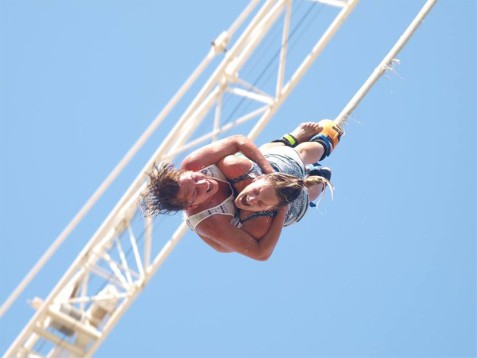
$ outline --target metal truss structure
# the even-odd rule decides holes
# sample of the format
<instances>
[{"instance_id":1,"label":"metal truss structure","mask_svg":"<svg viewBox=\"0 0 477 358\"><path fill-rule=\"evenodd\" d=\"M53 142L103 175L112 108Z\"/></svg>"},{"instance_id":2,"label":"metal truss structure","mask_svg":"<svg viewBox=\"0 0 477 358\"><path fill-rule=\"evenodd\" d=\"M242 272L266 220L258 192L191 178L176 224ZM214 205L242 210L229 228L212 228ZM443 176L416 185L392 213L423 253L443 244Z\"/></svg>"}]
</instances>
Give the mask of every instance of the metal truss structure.
<instances>
[{"instance_id":1,"label":"metal truss structure","mask_svg":"<svg viewBox=\"0 0 477 358\"><path fill-rule=\"evenodd\" d=\"M154 249L155 238L154 221L150 219L137 220L139 216L138 202L146 184L147 174L155 161L171 160L197 146L215 140L226 131L246 123L252 123L249 138L256 138L357 4L357 0L319 0L315 1L292 0L268 0L264 2L253 0L244 10L229 29L218 36L206 57L141 137L66 228L0 309L0 316L6 311L53 253L72 231L129 161L218 55L224 55L221 60L145 166L90 240L45 299L36 298L33 303L37 311L4 355L8 357L86 357L92 356L171 252L187 230L185 223L181 223L162 247ZM291 71L287 66L288 47L291 34L293 4L300 1L310 6L323 6L333 8L334 13L330 23L295 69ZM270 30L280 28L281 37L276 50L277 64L272 88L260 88L257 83L251 83L240 74ZM250 111L238 117L225 104L226 95L239 99L239 103L250 102ZM360 99L355 99L353 103L339 115L339 123L344 120ZM206 134L197 135L198 129L202 124L210 127Z\"/></svg>"}]
</instances>

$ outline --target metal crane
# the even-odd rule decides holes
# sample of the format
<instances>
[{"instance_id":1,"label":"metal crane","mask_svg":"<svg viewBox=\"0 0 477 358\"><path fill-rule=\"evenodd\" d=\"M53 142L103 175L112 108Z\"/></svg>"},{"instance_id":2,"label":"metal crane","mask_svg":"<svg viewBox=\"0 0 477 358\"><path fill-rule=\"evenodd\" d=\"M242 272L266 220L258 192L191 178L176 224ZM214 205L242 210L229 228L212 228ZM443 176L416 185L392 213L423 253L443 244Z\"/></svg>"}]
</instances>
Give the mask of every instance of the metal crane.
<instances>
[{"instance_id":1,"label":"metal crane","mask_svg":"<svg viewBox=\"0 0 477 358\"><path fill-rule=\"evenodd\" d=\"M154 247L155 238L163 234L152 219L142 219L138 203L147 181L147 174L155 161L171 160L193 148L217 139L220 135L245 124L252 125L248 135L252 140L257 137L326 46L336 32L357 5L358 0L316 0L306 3L311 7L324 6L333 10L329 25L295 69L290 69L287 60L292 29L292 6L301 0L252 0L228 30L221 33L212 43L209 51L203 60L139 139L64 230L1 307L0 316L4 314L25 288L111 184L131 159L170 114L177 104L196 83L202 74L212 72L150 159L71 265L45 299L36 298L33 302L36 312L4 355L8 357L57 357L61 356L84 357L92 356L187 231L187 226L182 222L161 247ZM259 81L252 82L241 74L269 33L280 28L281 37L276 50L276 63L273 86L260 87ZM382 74L434 4L436 0L429 0L398 42L379 65L368 80L336 118L337 123L342 124L378 78ZM249 111L236 117L233 106L248 104ZM210 67L219 56L223 58L211 72ZM203 134L205 125L208 133L197 136L199 127ZM235 101L226 101L231 96Z\"/></svg>"}]
</instances>

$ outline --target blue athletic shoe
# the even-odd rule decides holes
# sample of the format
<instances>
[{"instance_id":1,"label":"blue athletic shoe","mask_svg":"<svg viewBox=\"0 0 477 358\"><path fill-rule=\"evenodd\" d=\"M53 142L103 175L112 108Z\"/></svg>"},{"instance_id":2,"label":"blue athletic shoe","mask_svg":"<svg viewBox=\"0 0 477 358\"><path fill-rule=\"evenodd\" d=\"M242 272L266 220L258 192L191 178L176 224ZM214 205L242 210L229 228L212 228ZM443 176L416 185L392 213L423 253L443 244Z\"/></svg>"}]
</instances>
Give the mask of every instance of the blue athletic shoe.
<instances>
[{"instance_id":1,"label":"blue athletic shoe","mask_svg":"<svg viewBox=\"0 0 477 358\"><path fill-rule=\"evenodd\" d=\"M319 176L326 179L329 182L331 179L331 175L332 173L331 168L322 166L318 163L314 163L316 164L311 164L306 166L306 174L309 176ZM310 207L315 207L318 205L317 204L313 202L309 202ZM327 184L324 184L322 192L323 192L327 186Z\"/></svg>"},{"instance_id":2,"label":"blue athletic shoe","mask_svg":"<svg viewBox=\"0 0 477 358\"><path fill-rule=\"evenodd\" d=\"M317 163L313 164L311 164L306 166L306 173L311 176L319 176L324 178L330 181L332 172L331 168L327 167L324 167Z\"/></svg>"}]
</instances>

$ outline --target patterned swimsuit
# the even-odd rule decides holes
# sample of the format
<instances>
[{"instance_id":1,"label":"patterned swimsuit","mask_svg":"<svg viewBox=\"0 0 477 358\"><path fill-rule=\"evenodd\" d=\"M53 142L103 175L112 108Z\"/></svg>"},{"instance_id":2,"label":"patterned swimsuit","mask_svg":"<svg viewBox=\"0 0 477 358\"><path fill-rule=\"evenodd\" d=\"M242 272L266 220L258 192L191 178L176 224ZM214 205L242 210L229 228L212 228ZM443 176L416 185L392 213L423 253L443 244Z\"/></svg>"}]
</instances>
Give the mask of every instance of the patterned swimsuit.
<instances>
[{"instance_id":1,"label":"patterned swimsuit","mask_svg":"<svg viewBox=\"0 0 477 358\"><path fill-rule=\"evenodd\" d=\"M275 171L292 175L299 178L305 178L305 169L302 161L298 154L293 148L282 146L278 146L264 150L263 151L264 155ZM301 220L308 208L309 204L309 199L307 194L303 189L298 197L290 204L290 207L286 215L284 226L290 225ZM228 181L233 184L246 179L252 179L263 174L261 168L254 162L251 169L245 174L233 180ZM263 211L261 212L256 212L241 221L244 222L259 216L268 216L272 217L276 215L277 211Z\"/></svg>"}]
</instances>

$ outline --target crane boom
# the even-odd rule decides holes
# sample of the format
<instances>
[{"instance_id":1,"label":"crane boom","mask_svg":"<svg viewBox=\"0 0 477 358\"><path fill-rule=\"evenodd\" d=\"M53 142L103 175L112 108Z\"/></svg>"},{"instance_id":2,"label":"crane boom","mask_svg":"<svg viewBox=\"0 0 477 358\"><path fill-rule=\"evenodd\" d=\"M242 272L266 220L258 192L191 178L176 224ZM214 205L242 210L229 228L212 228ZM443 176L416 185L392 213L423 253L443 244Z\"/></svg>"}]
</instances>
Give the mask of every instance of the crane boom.
<instances>
[{"instance_id":1,"label":"crane boom","mask_svg":"<svg viewBox=\"0 0 477 358\"><path fill-rule=\"evenodd\" d=\"M34 300L36 312L4 355L11 357L54 357L58 356L91 357L183 236L187 229L182 222L157 253L153 252L153 221L149 219L137 220L139 216L137 203L146 183L148 173L154 162L164 160L172 161L175 157L195 146L217 139L217 136L246 123L256 121L248 135L253 139L260 133L306 72L357 4L358 0L320 0L309 2L310 6L329 6L338 9L334 19L289 78L285 80L291 17L293 0L268 0L256 11L259 1L253 0L229 29L218 36L206 57L189 79L158 116L151 126L138 141L59 237L1 308L1 315L6 311L58 247L62 243L134 154L172 109L218 54L226 53L223 58L136 178L78 256L46 298ZM279 45L275 87L271 90L249 83L239 73L270 31L280 25L283 39ZM224 98L231 95L252 103L253 109L232 121L224 120ZM206 135L191 139L208 117L214 109L214 114L211 128ZM232 37L241 27L245 27L232 45Z\"/></svg>"},{"instance_id":2,"label":"crane boom","mask_svg":"<svg viewBox=\"0 0 477 358\"><path fill-rule=\"evenodd\" d=\"M156 253L153 249L153 240L159 233L151 218L142 218L137 205L146 184L147 174L155 161L170 160L194 147L216 139L225 132L249 122L253 124L248 136L254 139L262 131L278 109L357 4L357 0L316 0L315 3L338 8L336 16L287 80L285 75L291 23L292 0L268 0L258 9L259 0L252 0L229 29L218 36L206 57L117 166L2 306L0 316L4 314L44 264L125 166L212 62L217 55L225 53L223 58L136 178L78 256L46 298L33 300L36 312L4 355L8 357L91 357L98 348L187 231L187 226L182 221ZM258 88L257 84L250 85L240 72L270 31L279 25L283 36L277 53L278 63L274 88ZM409 39L437 0L428 0L422 9L400 38L363 85L335 119L335 123L342 124L393 60L396 55ZM232 121L224 119L224 99L228 94L256 104L253 109ZM204 122L212 128L200 137L193 137ZM242 27L244 28L237 40L231 45L232 36Z\"/></svg>"}]
</instances>

